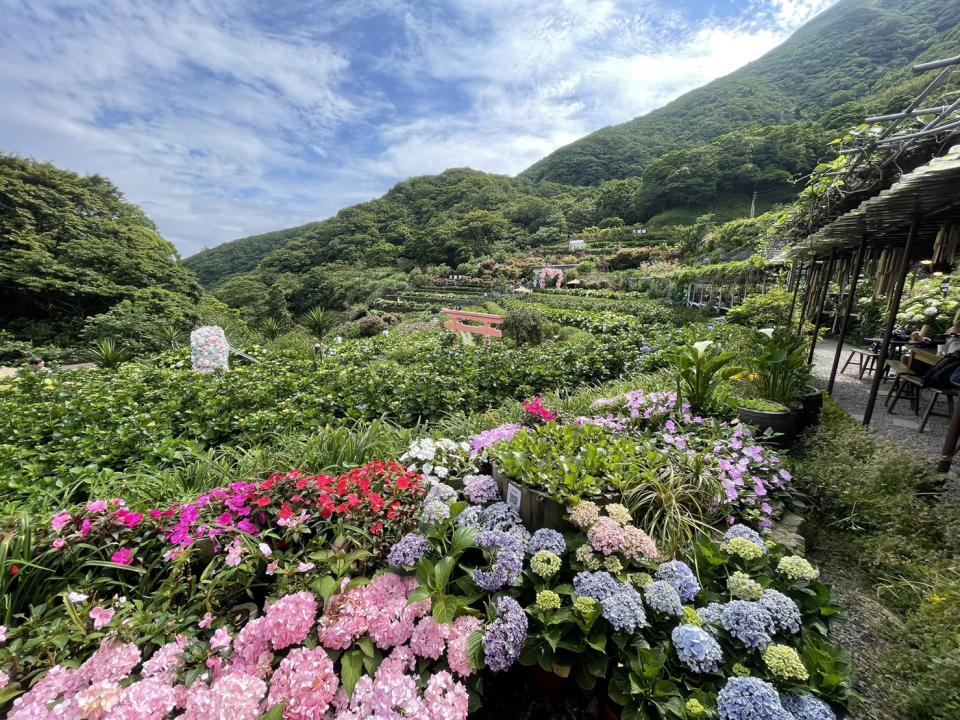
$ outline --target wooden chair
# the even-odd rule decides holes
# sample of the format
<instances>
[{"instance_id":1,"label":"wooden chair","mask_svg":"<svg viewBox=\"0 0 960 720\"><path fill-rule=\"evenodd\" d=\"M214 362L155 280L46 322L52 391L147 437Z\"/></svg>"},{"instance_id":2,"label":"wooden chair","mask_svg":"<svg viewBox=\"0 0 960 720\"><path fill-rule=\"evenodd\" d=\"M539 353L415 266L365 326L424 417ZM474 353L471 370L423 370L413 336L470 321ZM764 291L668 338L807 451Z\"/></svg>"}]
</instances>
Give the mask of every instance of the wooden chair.
<instances>
[{"instance_id":1,"label":"wooden chair","mask_svg":"<svg viewBox=\"0 0 960 720\"><path fill-rule=\"evenodd\" d=\"M911 409L914 410L915 415L919 415L919 406L923 382L921 377L912 373L910 374L898 374L894 383L891 387L891 392L896 386L896 392L893 397L892 403L888 406L888 413L893 413L896 405L899 400L905 393L910 402Z\"/></svg>"},{"instance_id":2,"label":"wooden chair","mask_svg":"<svg viewBox=\"0 0 960 720\"><path fill-rule=\"evenodd\" d=\"M886 395L885 401L885 405L889 406L893 395L898 389L900 382L901 376L906 376L917 375L907 366L901 360L887 359L885 363L885 368L884 372L886 380L887 372L891 370L894 372L893 381Z\"/></svg>"},{"instance_id":3,"label":"wooden chair","mask_svg":"<svg viewBox=\"0 0 960 720\"><path fill-rule=\"evenodd\" d=\"M919 434L923 432L929 418L933 414L933 410L940 396L943 395L947 398L948 414L944 417L951 417L954 409L954 397L960 394L956 389L948 389L930 388L933 392L933 396L924 413L918 430Z\"/></svg>"},{"instance_id":4,"label":"wooden chair","mask_svg":"<svg viewBox=\"0 0 960 720\"><path fill-rule=\"evenodd\" d=\"M851 351L843 367L840 372L843 374L852 361L859 368L858 379L862 379L865 371L873 372L875 368L878 355L879 354L871 350L855 348Z\"/></svg>"}]
</instances>

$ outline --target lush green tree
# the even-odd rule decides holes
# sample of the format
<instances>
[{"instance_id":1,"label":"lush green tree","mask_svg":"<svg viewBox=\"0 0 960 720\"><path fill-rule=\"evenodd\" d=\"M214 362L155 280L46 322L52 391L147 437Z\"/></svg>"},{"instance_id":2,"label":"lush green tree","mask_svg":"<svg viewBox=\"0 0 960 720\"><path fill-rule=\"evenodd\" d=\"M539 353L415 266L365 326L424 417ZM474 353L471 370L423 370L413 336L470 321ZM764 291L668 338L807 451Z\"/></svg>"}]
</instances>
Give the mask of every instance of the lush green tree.
<instances>
[{"instance_id":1,"label":"lush green tree","mask_svg":"<svg viewBox=\"0 0 960 720\"><path fill-rule=\"evenodd\" d=\"M157 287L136 290L131 298L123 300L105 312L91 317L86 321L82 333L83 340L89 342L110 339L134 355L141 356L169 349L176 341L184 342L187 333L199 323L201 317L198 304L182 295Z\"/></svg>"},{"instance_id":2,"label":"lush green tree","mask_svg":"<svg viewBox=\"0 0 960 720\"><path fill-rule=\"evenodd\" d=\"M154 225L138 207L124 201L121 191L101 176L83 177L50 165L10 155L0 155L0 325L26 339L56 338L63 343L75 342L85 317L102 314L125 299L134 298L142 288L156 287L180 297L186 304L198 302L201 292L195 275L181 264L174 247L159 235Z\"/></svg>"}]
</instances>

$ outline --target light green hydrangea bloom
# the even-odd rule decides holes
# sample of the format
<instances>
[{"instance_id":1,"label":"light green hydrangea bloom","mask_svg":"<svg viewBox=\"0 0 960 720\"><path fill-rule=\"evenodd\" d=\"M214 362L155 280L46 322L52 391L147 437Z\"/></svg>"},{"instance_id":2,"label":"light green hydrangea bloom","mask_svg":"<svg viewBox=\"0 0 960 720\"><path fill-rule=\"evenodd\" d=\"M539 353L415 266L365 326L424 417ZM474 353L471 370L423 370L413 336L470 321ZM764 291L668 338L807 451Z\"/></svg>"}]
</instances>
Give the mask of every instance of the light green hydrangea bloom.
<instances>
[{"instance_id":1,"label":"light green hydrangea bloom","mask_svg":"<svg viewBox=\"0 0 960 720\"><path fill-rule=\"evenodd\" d=\"M550 578L558 572L561 566L561 559L555 554L546 550L541 550L536 553L531 560L531 570L542 578Z\"/></svg>"},{"instance_id":2,"label":"light green hydrangea bloom","mask_svg":"<svg viewBox=\"0 0 960 720\"><path fill-rule=\"evenodd\" d=\"M730 553L748 561L760 558L764 555L764 551L754 543L742 537L734 537L726 544L725 549Z\"/></svg>"},{"instance_id":3,"label":"light green hydrangea bloom","mask_svg":"<svg viewBox=\"0 0 960 720\"><path fill-rule=\"evenodd\" d=\"M588 529L599 517L599 510L596 504L588 501L582 501L569 509L569 514L571 522L581 529Z\"/></svg>"},{"instance_id":4,"label":"light green hydrangea bloom","mask_svg":"<svg viewBox=\"0 0 960 720\"><path fill-rule=\"evenodd\" d=\"M763 588L759 583L755 581L747 574L741 571L735 571L727 580L727 586L730 593L733 597L743 600L759 600L763 593Z\"/></svg>"},{"instance_id":5,"label":"light green hydrangea bloom","mask_svg":"<svg viewBox=\"0 0 960 720\"><path fill-rule=\"evenodd\" d=\"M623 571L623 565L619 558L615 556L610 556L605 559L603 564L605 569L612 574L616 575Z\"/></svg>"},{"instance_id":6,"label":"light green hydrangea bloom","mask_svg":"<svg viewBox=\"0 0 960 720\"><path fill-rule=\"evenodd\" d=\"M694 720L698 720L706 716L706 708L701 702L692 698L687 701L685 705L688 716Z\"/></svg>"},{"instance_id":7,"label":"light green hydrangea bloom","mask_svg":"<svg viewBox=\"0 0 960 720\"><path fill-rule=\"evenodd\" d=\"M537 593L536 598L536 603L539 608L545 611L557 610L561 605L561 599L558 594L550 590L545 590Z\"/></svg>"},{"instance_id":8,"label":"light green hydrangea bloom","mask_svg":"<svg viewBox=\"0 0 960 720\"><path fill-rule=\"evenodd\" d=\"M747 667L740 663L735 663L732 667L732 672L734 676L743 677L747 677L751 675L751 671Z\"/></svg>"},{"instance_id":9,"label":"light green hydrangea bloom","mask_svg":"<svg viewBox=\"0 0 960 720\"><path fill-rule=\"evenodd\" d=\"M593 551L590 546L585 544L576 549L575 555L576 559L588 570L593 571L599 570L601 563L599 559Z\"/></svg>"},{"instance_id":10,"label":"light green hydrangea bloom","mask_svg":"<svg viewBox=\"0 0 960 720\"><path fill-rule=\"evenodd\" d=\"M635 573L629 576L630 582L635 586L641 588L645 587L654 581L652 576L648 573Z\"/></svg>"},{"instance_id":11,"label":"light green hydrangea bloom","mask_svg":"<svg viewBox=\"0 0 960 720\"><path fill-rule=\"evenodd\" d=\"M773 675L784 680L793 680L804 681L809 678L809 674L796 650L790 646L775 644L769 646L762 654L763 661Z\"/></svg>"},{"instance_id":12,"label":"light green hydrangea bloom","mask_svg":"<svg viewBox=\"0 0 960 720\"><path fill-rule=\"evenodd\" d=\"M597 601L592 598L584 596L576 596L573 600L573 604L575 611L579 612L580 614L585 615L593 611L597 604Z\"/></svg>"},{"instance_id":13,"label":"light green hydrangea bloom","mask_svg":"<svg viewBox=\"0 0 960 720\"><path fill-rule=\"evenodd\" d=\"M683 607L684 614L683 619L683 623L693 625L698 627L702 627L704 623L703 620L693 607L687 606Z\"/></svg>"},{"instance_id":14,"label":"light green hydrangea bloom","mask_svg":"<svg viewBox=\"0 0 960 720\"><path fill-rule=\"evenodd\" d=\"M606 506L607 515L623 526L632 523L632 517L630 512L623 504L611 504Z\"/></svg>"},{"instance_id":15,"label":"light green hydrangea bloom","mask_svg":"<svg viewBox=\"0 0 960 720\"><path fill-rule=\"evenodd\" d=\"M819 577L819 570L811 565L806 559L798 556L788 556L781 559L778 564L777 570L788 577L795 580L813 580Z\"/></svg>"}]
</instances>

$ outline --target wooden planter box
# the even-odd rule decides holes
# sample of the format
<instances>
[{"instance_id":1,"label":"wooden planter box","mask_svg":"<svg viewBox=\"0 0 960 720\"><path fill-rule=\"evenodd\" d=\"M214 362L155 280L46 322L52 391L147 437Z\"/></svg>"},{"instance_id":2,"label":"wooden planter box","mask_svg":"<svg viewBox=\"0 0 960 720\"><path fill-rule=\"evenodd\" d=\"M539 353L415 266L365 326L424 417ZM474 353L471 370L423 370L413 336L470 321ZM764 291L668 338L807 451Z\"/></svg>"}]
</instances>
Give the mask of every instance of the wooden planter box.
<instances>
[{"instance_id":1,"label":"wooden planter box","mask_svg":"<svg viewBox=\"0 0 960 720\"><path fill-rule=\"evenodd\" d=\"M574 530L573 526L563 518L567 509L547 494L513 481L504 474L494 461L491 465L491 473L497 483L503 500L517 509L527 529L532 532L542 528L554 529L561 532Z\"/></svg>"}]
</instances>

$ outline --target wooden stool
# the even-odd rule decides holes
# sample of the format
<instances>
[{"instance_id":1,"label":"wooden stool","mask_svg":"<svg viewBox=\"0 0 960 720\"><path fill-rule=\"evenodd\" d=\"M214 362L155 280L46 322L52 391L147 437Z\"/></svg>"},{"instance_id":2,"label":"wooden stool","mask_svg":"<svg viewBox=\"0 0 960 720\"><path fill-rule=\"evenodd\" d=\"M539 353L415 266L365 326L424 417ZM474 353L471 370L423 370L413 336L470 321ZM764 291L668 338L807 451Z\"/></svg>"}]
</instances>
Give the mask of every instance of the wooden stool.
<instances>
[{"instance_id":1,"label":"wooden stool","mask_svg":"<svg viewBox=\"0 0 960 720\"><path fill-rule=\"evenodd\" d=\"M852 349L841 371L841 375L856 357L855 363L859 369L858 379L862 379L865 371L874 371L878 354L872 350L858 349Z\"/></svg>"},{"instance_id":2,"label":"wooden stool","mask_svg":"<svg viewBox=\"0 0 960 720\"><path fill-rule=\"evenodd\" d=\"M945 389L931 388L934 394L922 418L918 431L919 433L923 432L929 418L933 413L934 406L941 395L945 395L947 399L948 413L945 417L951 417L953 412L954 404L954 398L959 392L953 389Z\"/></svg>"},{"instance_id":3,"label":"wooden stool","mask_svg":"<svg viewBox=\"0 0 960 720\"><path fill-rule=\"evenodd\" d=\"M889 389L885 399L885 405L889 406L892 396L897 390L899 386L901 376L917 376L914 372L901 361L893 359L888 359L885 363L885 368L884 375L886 380L887 370L894 370L893 382Z\"/></svg>"},{"instance_id":4,"label":"wooden stool","mask_svg":"<svg viewBox=\"0 0 960 720\"><path fill-rule=\"evenodd\" d=\"M919 415L919 405L922 386L922 379L916 375L911 374L907 375L898 375L893 386L890 388L896 387L896 392L891 403L888 408L888 413L893 413L897 403L905 391L915 415Z\"/></svg>"}]
</instances>

